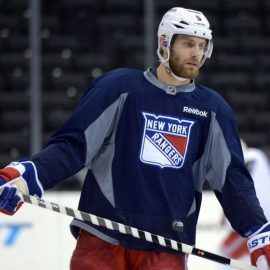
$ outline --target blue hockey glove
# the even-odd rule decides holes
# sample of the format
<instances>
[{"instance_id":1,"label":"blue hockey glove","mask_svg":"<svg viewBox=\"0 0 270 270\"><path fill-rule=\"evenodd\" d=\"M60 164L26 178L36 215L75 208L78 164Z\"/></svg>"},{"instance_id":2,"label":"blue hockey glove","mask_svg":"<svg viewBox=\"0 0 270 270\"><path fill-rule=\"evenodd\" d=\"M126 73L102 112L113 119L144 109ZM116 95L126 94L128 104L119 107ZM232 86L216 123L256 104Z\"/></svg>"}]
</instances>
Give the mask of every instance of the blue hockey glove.
<instances>
[{"instance_id":1,"label":"blue hockey glove","mask_svg":"<svg viewBox=\"0 0 270 270\"><path fill-rule=\"evenodd\" d=\"M33 162L26 160L28 161L17 162L13 162L4 168L0 170L0 211L6 214L13 215L19 208L22 204L20 193L33 195L41 198L43 194L43 188L38 178L36 168Z\"/></svg>"},{"instance_id":2,"label":"blue hockey glove","mask_svg":"<svg viewBox=\"0 0 270 270\"><path fill-rule=\"evenodd\" d=\"M251 261L252 265L257 266L259 270L270 270L270 221L262 226L255 228L251 229L246 235L250 238L249 239L247 243L251 258Z\"/></svg>"}]
</instances>

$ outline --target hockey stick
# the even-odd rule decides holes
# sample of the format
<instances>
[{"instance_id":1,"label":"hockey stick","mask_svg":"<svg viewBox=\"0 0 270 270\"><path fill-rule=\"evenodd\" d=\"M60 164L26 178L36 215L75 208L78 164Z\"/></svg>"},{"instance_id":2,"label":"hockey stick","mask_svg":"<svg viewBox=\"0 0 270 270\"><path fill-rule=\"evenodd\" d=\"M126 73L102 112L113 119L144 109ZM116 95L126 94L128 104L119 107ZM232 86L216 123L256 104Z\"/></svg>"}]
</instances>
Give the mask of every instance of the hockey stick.
<instances>
[{"instance_id":1,"label":"hockey stick","mask_svg":"<svg viewBox=\"0 0 270 270\"><path fill-rule=\"evenodd\" d=\"M150 242L175 250L180 251L187 254L191 254L200 257L223 264L243 270L258 270L256 266L249 265L237 260L231 259L200 249L194 247L189 245L178 242L174 240L165 238L159 235L152 234L149 232L140 230L136 228L132 227L103 218L64 206L45 200L37 198L33 196L22 194L24 202L43 208L60 213L66 215L70 216L83 221L87 221L94 225L106 227L106 228L111 230L115 230L121 233L130 235L136 238L143 239Z\"/></svg>"}]
</instances>

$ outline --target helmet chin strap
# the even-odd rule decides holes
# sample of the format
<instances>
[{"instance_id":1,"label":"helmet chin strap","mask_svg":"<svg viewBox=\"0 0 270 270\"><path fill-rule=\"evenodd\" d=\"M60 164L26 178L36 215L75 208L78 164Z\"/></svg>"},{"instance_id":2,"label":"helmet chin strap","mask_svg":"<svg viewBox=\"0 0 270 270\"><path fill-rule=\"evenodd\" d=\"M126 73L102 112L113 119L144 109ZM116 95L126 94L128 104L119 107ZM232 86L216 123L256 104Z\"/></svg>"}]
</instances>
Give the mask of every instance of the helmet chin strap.
<instances>
[{"instance_id":1,"label":"helmet chin strap","mask_svg":"<svg viewBox=\"0 0 270 270\"><path fill-rule=\"evenodd\" d=\"M166 47L167 51L168 56L167 59L164 59L160 53L160 49L159 47L157 52L160 62L164 65L167 72L169 74L174 78L179 81L183 82L184 81L189 80L189 78L186 78L175 75L171 69L169 63L170 54L170 50L167 48Z\"/></svg>"},{"instance_id":2,"label":"helmet chin strap","mask_svg":"<svg viewBox=\"0 0 270 270\"><path fill-rule=\"evenodd\" d=\"M167 60L166 63L161 63L164 64L167 72L169 74L177 80L180 81L185 81L190 79L188 78L180 77L174 74L169 66L169 64Z\"/></svg>"}]
</instances>

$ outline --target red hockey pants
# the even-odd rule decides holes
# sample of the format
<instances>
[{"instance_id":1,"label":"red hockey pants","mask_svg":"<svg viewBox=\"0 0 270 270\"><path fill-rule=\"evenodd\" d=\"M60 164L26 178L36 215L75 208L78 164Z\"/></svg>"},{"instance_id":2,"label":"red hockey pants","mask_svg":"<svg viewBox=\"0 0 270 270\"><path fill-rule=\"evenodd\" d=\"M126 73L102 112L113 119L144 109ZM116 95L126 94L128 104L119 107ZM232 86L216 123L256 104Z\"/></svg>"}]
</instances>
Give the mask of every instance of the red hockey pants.
<instances>
[{"instance_id":1,"label":"red hockey pants","mask_svg":"<svg viewBox=\"0 0 270 270\"><path fill-rule=\"evenodd\" d=\"M71 270L187 270L186 261L186 255L182 253L168 253L164 252L142 251L128 249L121 246L108 243L94 236L83 230L81 230L78 238L76 247L72 255L70 267Z\"/></svg>"}]
</instances>

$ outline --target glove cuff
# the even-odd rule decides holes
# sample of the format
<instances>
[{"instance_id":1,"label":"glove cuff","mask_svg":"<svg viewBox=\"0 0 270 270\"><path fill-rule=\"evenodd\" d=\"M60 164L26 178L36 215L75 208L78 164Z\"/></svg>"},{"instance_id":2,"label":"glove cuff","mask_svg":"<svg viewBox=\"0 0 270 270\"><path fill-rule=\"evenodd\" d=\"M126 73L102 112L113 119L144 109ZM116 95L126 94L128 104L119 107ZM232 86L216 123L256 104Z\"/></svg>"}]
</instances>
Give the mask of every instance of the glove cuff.
<instances>
[{"instance_id":1,"label":"glove cuff","mask_svg":"<svg viewBox=\"0 0 270 270\"><path fill-rule=\"evenodd\" d=\"M248 248L250 252L251 253L258 249L263 248L265 246L270 245L270 237L269 230L268 232L260 233L259 234L252 237L247 241Z\"/></svg>"},{"instance_id":2,"label":"glove cuff","mask_svg":"<svg viewBox=\"0 0 270 270\"><path fill-rule=\"evenodd\" d=\"M6 168L0 170L0 176L6 183L19 177L20 175L18 171L12 168L7 166L8 167L4 167Z\"/></svg>"},{"instance_id":3,"label":"glove cuff","mask_svg":"<svg viewBox=\"0 0 270 270\"><path fill-rule=\"evenodd\" d=\"M44 190L38 178L38 176L36 168L33 162L31 161L23 161L21 162L13 162L11 163L6 167L0 171L0 173L1 177L5 173L8 183L9 181L12 186L12 182L16 182L21 181L25 183L28 189L28 194L36 196L40 198L44 195L43 194ZM17 176L16 174L15 172L17 172Z\"/></svg>"}]
</instances>

